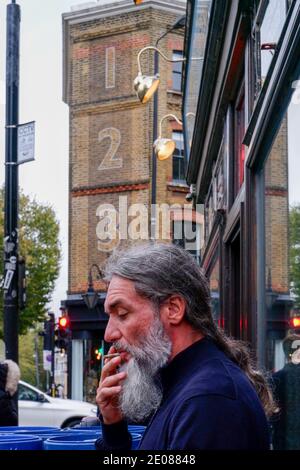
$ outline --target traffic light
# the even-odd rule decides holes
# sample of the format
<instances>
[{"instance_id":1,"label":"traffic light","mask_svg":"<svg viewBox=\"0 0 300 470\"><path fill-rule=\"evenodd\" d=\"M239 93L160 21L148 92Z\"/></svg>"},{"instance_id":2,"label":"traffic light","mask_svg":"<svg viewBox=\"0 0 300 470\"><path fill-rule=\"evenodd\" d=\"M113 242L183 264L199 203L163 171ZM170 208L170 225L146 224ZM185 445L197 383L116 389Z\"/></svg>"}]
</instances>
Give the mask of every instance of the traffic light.
<instances>
[{"instance_id":1,"label":"traffic light","mask_svg":"<svg viewBox=\"0 0 300 470\"><path fill-rule=\"evenodd\" d=\"M104 353L103 348L104 347L101 347L97 348L94 350L95 356L98 362L99 361L100 361L102 356L103 356Z\"/></svg>"},{"instance_id":2,"label":"traffic light","mask_svg":"<svg viewBox=\"0 0 300 470\"><path fill-rule=\"evenodd\" d=\"M70 323L68 317L64 316L58 318L58 324L57 328L55 332L56 339L55 340L55 346L60 349L63 350L67 350L69 339L70 341Z\"/></svg>"},{"instance_id":3,"label":"traffic light","mask_svg":"<svg viewBox=\"0 0 300 470\"><path fill-rule=\"evenodd\" d=\"M300 316L295 316L290 319L290 326L293 330L294 332L299 334L300 332Z\"/></svg>"}]
</instances>

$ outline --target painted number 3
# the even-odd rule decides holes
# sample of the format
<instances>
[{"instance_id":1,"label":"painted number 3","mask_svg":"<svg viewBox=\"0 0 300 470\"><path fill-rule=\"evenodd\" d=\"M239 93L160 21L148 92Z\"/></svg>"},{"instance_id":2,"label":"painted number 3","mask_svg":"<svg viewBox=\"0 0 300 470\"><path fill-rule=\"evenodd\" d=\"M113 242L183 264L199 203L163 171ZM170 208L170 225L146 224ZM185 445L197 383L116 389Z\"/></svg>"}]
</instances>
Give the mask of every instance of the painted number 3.
<instances>
[{"instance_id":1,"label":"painted number 3","mask_svg":"<svg viewBox=\"0 0 300 470\"><path fill-rule=\"evenodd\" d=\"M123 158L116 158L116 154L120 145L121 141L121 135L119 130L112 127L104 129L99 133L98 140L100 142L105 139L110 139L110 146L104 158L98 168L98 170L104 170L122 168L123 164Z\"/></svg>"}]
</instances>

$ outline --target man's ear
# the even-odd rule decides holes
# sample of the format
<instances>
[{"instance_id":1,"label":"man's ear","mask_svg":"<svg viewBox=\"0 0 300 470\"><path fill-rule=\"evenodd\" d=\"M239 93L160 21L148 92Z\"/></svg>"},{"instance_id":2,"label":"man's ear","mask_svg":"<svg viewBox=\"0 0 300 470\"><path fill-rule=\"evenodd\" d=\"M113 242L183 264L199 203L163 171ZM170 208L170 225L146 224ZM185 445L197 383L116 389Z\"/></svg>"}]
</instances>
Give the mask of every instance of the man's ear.
<instances>
[{"instance_id":1,"label":"man's ear","mask_svg":"<svg viewBox=\"0 0 300 470\"><path fill-rule=\"evenodd\" d=\"M183 321L185 313L186 306L186 302L182 296L174 294L167 299L161 306L161 317L167 324L172 325L178 325Z\"/></svg>"}]
</instances>

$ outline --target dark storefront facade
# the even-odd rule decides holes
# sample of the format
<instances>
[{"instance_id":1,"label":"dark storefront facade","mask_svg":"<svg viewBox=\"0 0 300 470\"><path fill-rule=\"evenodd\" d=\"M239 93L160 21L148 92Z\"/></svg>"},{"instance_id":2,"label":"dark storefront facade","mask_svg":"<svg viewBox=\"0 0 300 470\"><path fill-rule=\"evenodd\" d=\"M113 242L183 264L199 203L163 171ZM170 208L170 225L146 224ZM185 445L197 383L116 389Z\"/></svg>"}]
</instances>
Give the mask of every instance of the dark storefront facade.
<instances>
[{"instance_id":1,"label":"dark storefront facade","mask_svg":"<svg viewBox=\"0 0 300 470\"><path fill-rule=\"evenodd\" d=\"M261 367L272 375L290 365L292 354L285 354L283 348L286 336L299 332L296 327L299 315L299 302L300 192L299 188L300 166L299 150L300 146L300 1L266 0L238 1L197 0L187 2L187 24L185 44L185 54L188 59L184 72L184 93L183 114L186 152L188 159L187 182L195 187L195 204L201 204L205 222L205 235L201 253L202 264L210 281L213 311L218 322L228 333L250 343ZM298 379L298 389L294 380L285 389L285 394L294 406L292 421L287 410L281 443L274 438L273 448L300 448L300 388ZM291 433L299 438L286 437Z\"/></svg>"},{"instance_id":2,"label":"dark storefront facade","mask_svg":"<svg viewBox=\"0 0 300 470\"><path fill-rule=\"evenodd\" d=\"M98 294L99 299L95 308L91 309L87 308L81 295L69 295L68 300L62 301L62 308L68 316L70 327L70 340L68 346L68 382L67 386L68 396L73 399L94 402L101 372L104 351L107 346L104 342L104 333L107 322L107 315L104 311L104 307L105 293Z\"/></svg>"}]
</instances>

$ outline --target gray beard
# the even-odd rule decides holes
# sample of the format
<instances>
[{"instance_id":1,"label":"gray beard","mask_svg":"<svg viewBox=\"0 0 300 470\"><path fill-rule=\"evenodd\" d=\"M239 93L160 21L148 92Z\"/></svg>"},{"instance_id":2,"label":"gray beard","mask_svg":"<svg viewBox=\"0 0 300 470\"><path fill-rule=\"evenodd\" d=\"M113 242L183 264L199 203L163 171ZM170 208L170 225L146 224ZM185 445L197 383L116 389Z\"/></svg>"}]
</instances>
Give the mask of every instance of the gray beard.
<instances>
[{"instance_id":1,"label":"gray beard","mask_svg":"<svg viewBox=\"0 0 300 470\"><path fill-rule=\"evenodd\" d=\"M162 324L159 318L155 318L146 337L141 340L139 346L122 345L122 342L117 342L113 345L118 349L123 349L130 353L132 357L129 362L124 364L120 367L120 371L127 371L127 376L122 385L122 390L119 397L119 406L124 417L133 422L139 423L143 421L157 410L162 400L162 390L161 385L157 377L157 372L167 363L170 356L172 344L165 332Z\"/></svg>"}]
</instances>

